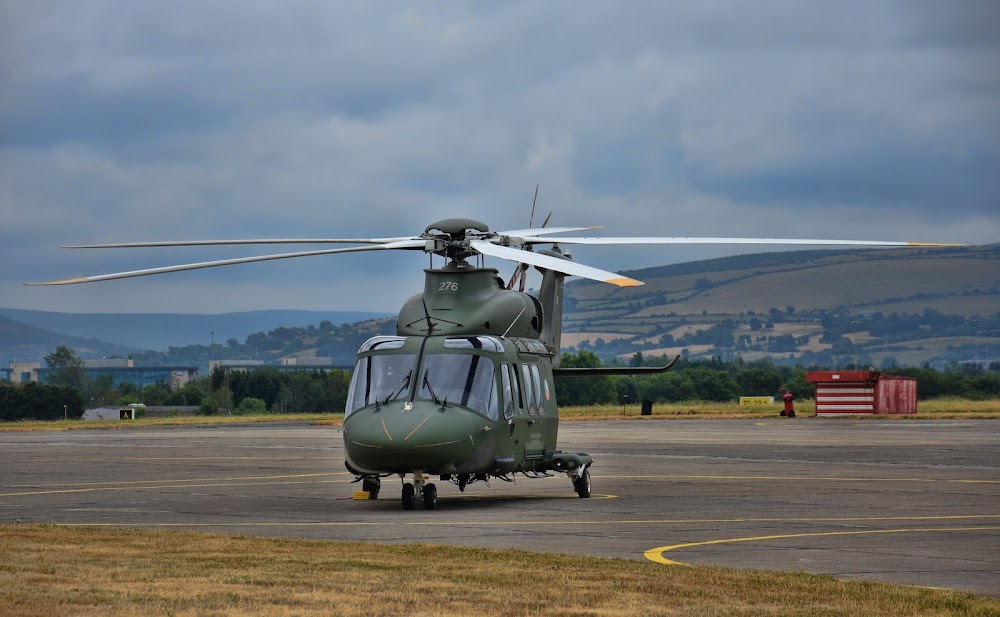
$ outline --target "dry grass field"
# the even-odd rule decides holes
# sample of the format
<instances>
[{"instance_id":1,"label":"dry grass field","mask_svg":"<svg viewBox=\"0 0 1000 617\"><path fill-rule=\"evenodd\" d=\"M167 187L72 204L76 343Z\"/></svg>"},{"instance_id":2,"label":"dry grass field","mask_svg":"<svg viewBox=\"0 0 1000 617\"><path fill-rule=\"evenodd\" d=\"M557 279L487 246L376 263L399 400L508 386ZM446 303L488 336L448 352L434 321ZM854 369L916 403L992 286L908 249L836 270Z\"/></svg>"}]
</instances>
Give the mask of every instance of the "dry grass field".
<instances>
[{"instance_id":1,"label":"dry grass field","mask_svg":"<svg viewBox=\"0 0 1000 617\"><path fill-rule=\"evenodd\" d=\"M799 573L771 573L700 567L666 566L649 562L430 545L388 545L156 531L89 529L52 526L0 526L0 614L10 617L65 615L327 615L360 616L419 615L435 616L500 615L594 616L641 615L730 616L772 615L805 616L855 615L869 617L909 615L994 616L1000 614L999 600L951 591L868 582L838 581L831 577Z\"/></svg>"},{"instance_id":2,"label":"dry grass field","mask_svg":"<svg viewBox=\"0 0 1000 617\"><path fill-rule=\"evenodd\" d=\"M782 407L780 401L766 407L742 408L735 402L715 403L693 401L677 403L656 403L650 416L641 416L639 404L574 407L560 407L560 418L564 420L667 419L713 419L778 417ZM112 420L83 421L79 420L0 422L0 432L54 430L119 429L142 426L162 426L211 424L217 425L267 422L308 421L318 425L340 425L343 420L343 413L329 414L272 414L256 416L198 416L163 418L143 418L132 421ZM914 415L879 415L883 419L905 419L1000 418L1000 399L977 401L962 399L943 398L918 402L918 413ZM795 401L795 409L798 417L814 416L815 408L812 400Z\"/></svg>"},{"instance_id":3,"label":"dry grass field","mask_svg":"<svg viewBox=\"0 0 1000 617\"><path fill-rule=\"evenodd\" d=\"M713 419L778 417L783 406L779 401L772 405L742 409L736 402L708 403L695 401L678 403L654 403L651 416L642 416L640 406L636 404L577 407L560 407L560 418L564 420L663 419ZM907 419L1000 418L1000 399L978 401L959 399L942 398L918 403L918 414L904 415L853 416L886 419ZM796 400L795 408L798 417L815 416L815 405L813 400Z\"/></svg>"},{"instance_id":4,"label":"dry grass field","mask_svg":"<svg viewBox=\"0 0 1000 617\"><path fill-rule=\"evenodd\" d=\"M90 429L125 429L136 426L167 426L212 424L216 425L292 421L333 422L339 424L344 414L318 414L274 414L247 416L186 416L155 418L141 418L134 420L88 420L74 419L68 420L0 422L0 432Z\"/></svg>"}]
</instances>

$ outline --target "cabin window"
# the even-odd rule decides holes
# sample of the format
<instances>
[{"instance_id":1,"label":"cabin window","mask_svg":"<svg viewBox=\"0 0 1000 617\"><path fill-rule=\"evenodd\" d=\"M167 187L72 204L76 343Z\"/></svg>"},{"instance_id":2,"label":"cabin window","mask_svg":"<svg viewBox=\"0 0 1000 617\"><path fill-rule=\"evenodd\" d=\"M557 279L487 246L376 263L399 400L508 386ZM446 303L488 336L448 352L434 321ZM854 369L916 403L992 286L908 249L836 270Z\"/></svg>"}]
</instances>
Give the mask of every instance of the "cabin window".
<instances>
[{"instance_id":1,"label":"cabin window","mask_svg":"<svg viewBox=\"0 0 1000 617\"><path fill-rule=\"evenodd\" d=\"M537 402L538 400L535 394L536 390L532 385L531 372L529 367L526 363L522 365L523 377L523 389L526 407L529 415L534 415L537 410Z\"/></svg>"},{"instance_id":2,"label":"cabin window","mask_svg":"<svg viewBox=\"0 0 1000 617\"><path fill-rule=\"evenodd\" d=\"M516 397L515 392L515 383L511 375L510 366L506 363L501 364L501 372L503 392L503 398L502 403L504 411L502 416L509 421L515 414Z\"/></svg>"},{"instance_id":3,"label":"cabin window","mask_svg":"<svg viewBox=\"0 0 1000 617\"><path fill-rule=\"evenodd\" d=\"M520 379L516 365L511 365L510 368L512 379L512 385L514 397L512 400L519 409L523 409L525 405L522 399L520 383Z\"/></svg>"},{"instance_id":4,"label":"cabin window","mask_svg":"<svg viewBox=\"0 0 1000 617\"><path fill-rule=\"evenodd\" d=\"M469 354L445 354L433 353L425 355L419 384L419 397L437 402L465 406L493 420L497 420L498 414L497 387L493 360L485 356Z\"/></svg>"},{"instance_id":5,"label":"cabin window","mask_svg":"<svg viewBox=\"0 0 1000 617\"><path fill-rule=\"evenodd\" d=\"M378 401L387 402L408 393L415 361L415 354L375 354L360 357L356 364L349 391L347 404L345 410L345 418L353 412L363 407L374 404Z\"/></svg>"},{"instance_id":6,"label":"cabin window","mask_svg":"<svg viewBox=\"0 0 1000 617\"><path fill-rule=\"evenodd\" d=\"M541 415L545 413L544 408L544 401L542 397L541 384L538 365L531 365L532 379L532 386L534 390L534 399L537 403L537 413Z\"/></svg>"}]
</instances>

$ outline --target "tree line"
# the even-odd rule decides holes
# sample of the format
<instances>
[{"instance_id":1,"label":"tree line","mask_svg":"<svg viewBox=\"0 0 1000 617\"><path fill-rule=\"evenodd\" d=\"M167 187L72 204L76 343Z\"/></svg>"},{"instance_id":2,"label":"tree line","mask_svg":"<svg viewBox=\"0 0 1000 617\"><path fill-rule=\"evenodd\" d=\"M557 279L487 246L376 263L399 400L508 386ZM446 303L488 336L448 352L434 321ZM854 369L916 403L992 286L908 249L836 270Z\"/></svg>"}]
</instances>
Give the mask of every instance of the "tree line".
<instances>
[{"instance_id":1,"label":"tree line","mask_svg":"<svg viewBox=\"0 0 1000 617\"><path fill-rule=\"evenodd\" d=\"M741 358L731 361L723 361L717 357L707 360L680 359L671 372L644 376L572 377L556 379L558 403L565 406L610 404L648 400L659 402L709 401L714 402L737 401L740 396L780 396L784 390L791 391L797 399L812 399L815 393L815 385L806 381L806 372L821 370L851 370L850 366L791 366L776 365L768 359L745 362ZM892 369L891 374L917 378L917 397L922 400L948 396L978 400L1000 397L1000 362L993 362L987 369L976 365L952 362L941 371L929 366ZM581 351L574 353L562 353L561 367L602 367L601 359L594 352ZM627 364L633 366L664 366L671 360L665 356L647 357L637 351ZM604 366L623 366L624 362L611 362Z\"/></svg>"},{"instance_id":2,"label":"tree line","mask_svg":"<svg viewBox=\"0 0 1000 617\"><path fill-rule=\"evenodd\" d=\"M83 363L72 350L62 347L45 359L51 369L48 384L0 384L0 420L80 418L85 408L136 403L151 405L198 405L205 414L217 413L221 407L239 413L286 412L339 412L344 409L352 372L340 369L283 371L268 366L242 372L217 368L207 377L193 380L173 391L164 383L138 388L129 383L111 384L110 377L88 378L83 371ZM661 403L691 401L734 402L741 396L779 396L783 388L792 391L797 399L813 398L815 387L804 380L807 370L850 370L850 366L778 366L766 359L745 362L741 359L730 361L713 358L709 360L681 359L669 373L642 376L562 377L556 380L555 387L559 403L564 406L615 404L648 400ZM893 369L892 374L917 378L920 400L949 396L972 399L1000 398L1000 363L994 362L986 368L973 364L951 363L941 371L929 366ZM648 357L637 351L627 363L619 361L603 364L594 352L583 351L561 354L562 367L639 366L662 366L671 360L663 356Z\"/></svg>"}]
</instances>

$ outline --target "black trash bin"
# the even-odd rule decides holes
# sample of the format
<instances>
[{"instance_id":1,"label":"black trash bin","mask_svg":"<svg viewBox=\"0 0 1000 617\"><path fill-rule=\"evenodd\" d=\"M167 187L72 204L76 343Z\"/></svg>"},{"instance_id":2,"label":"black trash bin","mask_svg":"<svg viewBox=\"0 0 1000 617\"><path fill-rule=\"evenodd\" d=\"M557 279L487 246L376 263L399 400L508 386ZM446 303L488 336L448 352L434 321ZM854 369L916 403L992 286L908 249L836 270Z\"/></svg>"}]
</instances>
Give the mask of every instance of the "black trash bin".
<instances>
[{"instance_id":1,"label":"black trash bin","mask_svg":"<svg viewBox=\"0 0 1000 617\"><path fill-rule=\"evenodd\" d=\"M653 402L652 400L643 400L641 404L641 415L645 416L649 416L652 414Z\"/></svg>"}]
</instances>

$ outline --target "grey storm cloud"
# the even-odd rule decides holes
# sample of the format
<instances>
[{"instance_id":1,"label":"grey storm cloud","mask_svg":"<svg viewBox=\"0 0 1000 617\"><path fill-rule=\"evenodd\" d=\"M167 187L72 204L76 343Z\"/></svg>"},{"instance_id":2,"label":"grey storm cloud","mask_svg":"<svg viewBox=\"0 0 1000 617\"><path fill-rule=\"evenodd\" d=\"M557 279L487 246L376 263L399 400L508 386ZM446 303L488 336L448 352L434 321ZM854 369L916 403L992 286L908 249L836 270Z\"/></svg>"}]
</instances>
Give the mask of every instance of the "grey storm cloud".
<instances>
[{"instance_id":1,"label":"grey storm cloud","mask_svg":"<svg viewBox=\"0 0 1000 617\"><path fill-rule=\"evenodd\" d=\"M332 308L389 310L420 287L422 260L413 255L339 256L60 289L22 288L20 282L252 254L229 249L69 253L59 244L151 239L320 236L364 237L420 233L429 222L449 216L472 216L498 229L526 226L534 184L541 183L540 212L555 211L554 224L605 224L607 235L738 235L905 239L984 243L998 240L1000 191L1000 5L993 1L680 2L340 3L316 2L50 2L0 4L0 182L0 305L55 310L177 310L207 312L261 308ZM576 257L603 268L624 269L739 252L735 247L649 251L581 249Z\"/></svg>"}]
</instances>

